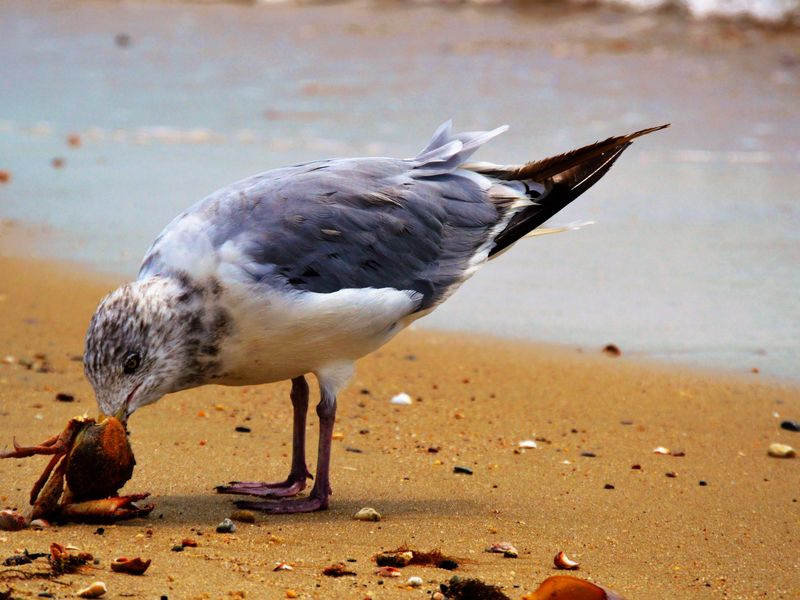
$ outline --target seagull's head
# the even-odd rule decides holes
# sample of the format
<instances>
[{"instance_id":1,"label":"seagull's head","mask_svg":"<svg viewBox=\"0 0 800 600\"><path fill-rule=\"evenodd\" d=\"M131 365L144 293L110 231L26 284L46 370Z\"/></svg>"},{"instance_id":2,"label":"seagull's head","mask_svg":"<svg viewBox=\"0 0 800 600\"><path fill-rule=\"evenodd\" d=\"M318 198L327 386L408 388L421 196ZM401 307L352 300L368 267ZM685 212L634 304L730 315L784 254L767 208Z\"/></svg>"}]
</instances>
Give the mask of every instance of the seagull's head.
<instances>
[{"instance_id":1,"label":"seagull's head","mask_svg":"<svg viewBox=\"0 0 800 600\"><path fill-rule=\"evenodd\" d=\"M187 282L165 277L153 277L124 285L109 294L101 301L92 318L86 336L84 355L84 371L94 389L99 409L103 414L116 417L124 422L137 408L155 402L165 394L205 383L206 376L214 371L213 358L219 351L207 343L205 321L197 288L187 290Z\"/></svg>"}]
</instances>

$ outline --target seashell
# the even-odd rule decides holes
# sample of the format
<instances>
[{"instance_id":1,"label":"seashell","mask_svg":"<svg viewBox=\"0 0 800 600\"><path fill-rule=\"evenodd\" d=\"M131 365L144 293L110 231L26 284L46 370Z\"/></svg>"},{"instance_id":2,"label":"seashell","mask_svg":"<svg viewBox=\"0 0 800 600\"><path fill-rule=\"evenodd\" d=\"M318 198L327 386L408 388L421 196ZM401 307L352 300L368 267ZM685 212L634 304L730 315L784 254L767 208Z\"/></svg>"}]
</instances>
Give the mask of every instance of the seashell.
<instances>
[{"instance_id":1,"label":"seashell","mask_svg":"<svg viewBox=\"0 0 800 600\"><path fill-rule=\"evenodd\" d=\"M275 568L274 566L273 571L293 570L293 567L289 564L285 562L277 562Z\"/></svg>"},{"instance_id":2,"label":"seashell","mask_svg":"<svg viewBox=\"0 0 800 600\"><path fill-rule=\"evenodd\" d=\"M519 442L518 445L519 448L528 449L535 449L538 447L536 441L531 439L527 439Z\"/></svg>"},{"instance_id":3,"label":"seashell","mask_svg":"<svg viewBox=\"0 0 800 600\"><path fill-rule=\"evenodd\" d=\"M670 450L668 448L661 446L654 448L652 452L655 454L664 455L668 455L670 454Z\"/></svg>"},{"instance_id":4,"label":"seashell","mask_svg":"<svg viewBox=\"0 0 800 600\"><path fill-rule=\"evenodd\" d=\"M503 554L507 558L518 558L518 552L516 548L509 542L495 542L489 547L485 549L486 552L495 553L499 553Z\"/></svg>"},{"instance_id":5,"label":"seashell","mask_svg":"<svg viewBox=\"0 0 800 600\"><path fill-rule=\"evenodd\" d=\"M383 577L400 577L402 572L399 568L395 567L388 566L384 566L378 568L375 572L376 575Z\"/></svg>"},{"instance_id":6,"label":"seashell","mask_svg":"<svg viewBox=\"0 0 800 600\"><path fill-rule=\"evenodd\" d=\"M77 592L77 595L82 598L98 598L104 595L108 591L105 583L100 581L96 581L87 587Z\"/></svg>"},{"instance_id":7,"label":"seashell","mask_svg":"<svg viewBox=\"0 0 800 600\"><path fill-rule=\"evenodd\" d=\"M121 557L114 559L111 563L111 570L115 572L124 573L135 575L142 575L149 567L151 563L151 559L145 560L138 557L132 559L125 557Z\"/></svg>"},{"instance_id":8,"label":"seashell","mask_svg":"<svg viewBox=\"0 0 800 600\"><path fill-rule=\"evenodd\" d=\"M768 451L769 456L777 458L790 458L795 457L796 453L795 449L788 445L779 443L774 443L769 446Z\"/></svg>"},{"instance_id":9,"label":"seashell","mask_svg":"<svg viewBox=\"0 0 800 600\"><path fill-rule=\"evenodd\" d=\"M554 558L554 563L555 567L559 569L570 570L575 570L579 568L579 563L570 559L562 550Z\"/></svg>"},{"instance_id":10,"label":"seashell","mask_svg":"<svg viewBox=\"0 0 800 600\"><path fill-rule=\"evenodd\" d=\"M391 398L390 403L396 405L412 405L412 398L408 394L403 392L398 394Z\"/></svg>"},{"instance_id":11,"label":"seashell","mask_svg":"<svg viewBox=\"0 0 800 600\"><path fill-rule=\"evenodd\" d=\"M417 576L413 576L408 578L406 582L407 585L411 587L421 587L424 583L422 578Z\"/></svg>"},{"instance_id":12,"label":"seashell","mask_svg":"<svg viewBox=\"0 0 800 600\"><path fill-rule=\"evenodd\" d=\"M358 511L353 515L353 519L363 521L371 521L376 522L381 520L381 516L379 512L373 508L369 507L364 507Z\"/></svg>"}]
</instances>

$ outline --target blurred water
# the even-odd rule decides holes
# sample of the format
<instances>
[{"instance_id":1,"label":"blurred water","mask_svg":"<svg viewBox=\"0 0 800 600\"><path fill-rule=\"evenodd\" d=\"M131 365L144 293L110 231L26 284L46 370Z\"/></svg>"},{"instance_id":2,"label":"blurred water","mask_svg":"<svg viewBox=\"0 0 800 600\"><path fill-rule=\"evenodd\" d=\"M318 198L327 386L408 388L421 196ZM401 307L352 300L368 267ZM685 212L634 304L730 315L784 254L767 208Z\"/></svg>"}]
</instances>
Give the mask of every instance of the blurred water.
<instances>
[{"instance_id":1,"label":"blurred water","mask_svg":"<svg viewBox=\"0 0 800 600\"><path fill-rule=\"evenodd\" d=\"M36 240L37 252L82 260L100 269L134 276L141 255L158 232L178 211L222 185L267 168L329 156L416 154L440 121L454 116L457 128L478 129L509 123L513 128L475 157L500 162L521 162L645 126L671 121L674 127L637 142L600 184L559 216L558 221L595 220L597 224L581 231L527 240L485 269L420 325L469 330L597 348L613 341L627 353L742 371L755 367L768 374L797 379L800 362L800 205L800 66L797 36L721 24L690 24L674 15L632 15L609 10L567 11L552 8L407 6L403 4L279 6L6 1L0 10L0 168L12 173L12 182L0 186L0 217L56 230L49 241ZM79 148L66 143L71 133L81 136ZM50 166L54 156L65 160L61 169Z\"/></svg>"}]
</instances>

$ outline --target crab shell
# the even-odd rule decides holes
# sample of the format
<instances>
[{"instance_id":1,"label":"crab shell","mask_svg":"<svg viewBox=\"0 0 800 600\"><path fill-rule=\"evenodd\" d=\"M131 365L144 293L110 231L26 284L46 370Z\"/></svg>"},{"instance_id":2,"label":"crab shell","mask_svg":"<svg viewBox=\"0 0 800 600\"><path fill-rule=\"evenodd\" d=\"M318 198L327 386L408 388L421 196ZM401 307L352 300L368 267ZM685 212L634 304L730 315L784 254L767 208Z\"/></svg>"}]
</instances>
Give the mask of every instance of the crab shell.
<instances>
[{"instance_id":1,"label":"crab shell","mask_svg":"<svg viewBox=\"0 0 800 600\"><path fill-rule=\"evenodd\" d=\"M105 498L115 495L132 476L135 463L134 456L124 427L120 421L112 416L98 423L88 421L78 434L66 458L66 481L70 496L68 501L72 503Z\"/></svg>"}]
</instances>

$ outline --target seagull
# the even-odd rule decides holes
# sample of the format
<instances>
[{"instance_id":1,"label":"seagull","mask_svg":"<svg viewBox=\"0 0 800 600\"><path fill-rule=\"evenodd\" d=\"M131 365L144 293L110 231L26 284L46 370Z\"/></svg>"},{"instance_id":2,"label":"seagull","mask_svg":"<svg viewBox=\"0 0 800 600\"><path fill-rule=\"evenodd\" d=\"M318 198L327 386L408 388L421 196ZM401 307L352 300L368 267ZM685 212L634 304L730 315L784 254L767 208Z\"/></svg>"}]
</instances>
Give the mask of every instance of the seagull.
<instances>
[{"instance_id":1,"label":"seagull","mask_svg":"<svg viewBox=\"0 0 800 600\"><path fill-rule=\"evenodd\" d=\"M113 291L101 301L90 322L85 342L84 365L101 413L126 422L133 412L169 393L209 384L240 386L292 380L293 448L289 476L282 482L232 482L216 491L259 497L237 505L270 513L298 513L329 508L331 442L339 393L353 374L355 361L389 342L396 334L440 305L482 266L534 231L603 177L633 139L669 126L663 125L612 138L553 157L518 165L465 162L477 149L509 128L454 134L449 120L438 128L429 143L414 158L355 158L322 160L263 172L218 190L177 216L158 236L145 255L136 280ZM308 374L314 374L320 387L318 453L314 483L309 495L299 496L312 476L306 464L305 435L309 397Z\"/></svg>"}]
</instances>

